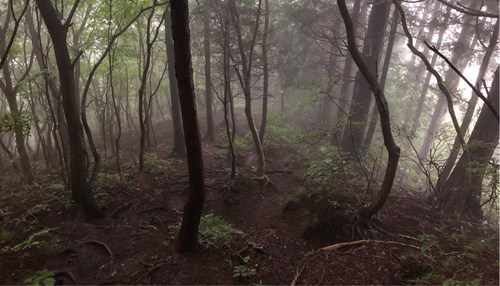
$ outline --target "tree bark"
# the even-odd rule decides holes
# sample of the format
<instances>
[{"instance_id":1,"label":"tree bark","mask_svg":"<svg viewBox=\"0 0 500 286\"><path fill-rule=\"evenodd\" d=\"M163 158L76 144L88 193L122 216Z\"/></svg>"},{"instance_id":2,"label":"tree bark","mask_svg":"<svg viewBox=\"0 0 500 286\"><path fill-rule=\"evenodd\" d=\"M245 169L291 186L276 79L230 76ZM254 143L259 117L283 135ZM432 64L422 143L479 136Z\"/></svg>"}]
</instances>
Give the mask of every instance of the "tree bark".
<instances>
[{"instance_id":1,"label":"tree bark","mask_svg":"<svg viewBox=\"0 0 500 286\"><path fill-rule=\"evenodd\" d=\"M268 109L268 103L269 81L268 53L267 41L269 30L269 0L264 0L264 9L265 13L264 18L264 27L262 43L262 53L263 75L263 92L262 115L261 124L259 132L259 138L262 145L264 141L265 131L267 123Z\"/></svg>"},{"instance_id":2,"label":"tree bark","mask_svg":"<svg viewBox=\"0 0 500 286\"><path fill-rule=\"evenodd\" d=\"M495 151L499 138L498 122L489 108L483 106L478 119L467 144L467 149L462 155L458 161L457 165L444 185L443 188L445 192L442 203L448 210L457 212L466 217L474 219L482 218L481 203L481 199L482 183L487 166ZM499 68L497 67L488 99L494 106L499 107Z\"/></svg>"},{"instance_id":3,"label":"tree bark","mask_svg":"<svg viewBox=\"0 0 500 286\"><path fill-rule=\"evenodd\" d=\"M203 41L204 48L205 66L205 98L207 126L206 138L209 142L213 142L215 139L215 135L213 113L213 105L212 86L211 63L211 50L210 27L210 14L207 10L204 16L204 20Z\"/></svg>"},{"instance_id":4,"label":"tree bark","mask_svg":"<svg viewBox=\"0 0 500 286\"><path fill-rule=\"evenodd\" d=\"M471 49L471 43L474 37L474 33L475 17L469 16L465 16L466 18L465 22L462 26L462 29L453 47L453 55L451 60L459 70L463 70L467 65L470 59ZM423 158L427 157L433 141L441 125L443 117L446 113L446 97L439 97L422 145L419 151L419 156ZM445 78L446 86L451 93L455 92L459 81L459 77L450 67L446 73ZM474 1L471 9L477 9L481 3L480 1Z\"/></svg>"},{"instance_id":5,"label":"tree bark","mask_svg":"<svg viewBox=\"0 0 500 286\"><path fill-rule=\"evenodd\" d=\"M385 89L386 81L388 76L389 68L396 36L399 19L399 12L395 8L392 17L392 22L388 42L384 59L380 81L380 86L383 92ZM376 127L378 120L378 114L377 105L373 104L372 112L369 127L363 143L363 150L366 151L370 146L373 139Z\"/></svg>"},{"instance_id":6,"label":"tree bark","mask_svg":"<svg viewBox=\"0 0 500 286\"><path fill-rule=\"evenodd\" d=\"M265 158L261 142L253 118L252 112L251 79L251 75L253 59L253 49L256 43L256 39L258 28L261 9L261 4L262 0L259 1L255 26L253 33L249 55L245 53L243 42L241 29L239 21L239 17L236 10L235 0L231 0L231 7L234 20L233 22L236 32L238 40L238 47L242 66L241 71L237 70L237 74L244 93L245 101L245 113L255 146L258 162L256 171L258 175L265 175Z\"/></svg>"},{"instance_id":7,"label":"tree bark","mask_svg":"<svg viewBox=\"0 0 500 286\"><path fill-rule=\"evenodd\" d=\"M490 61L491 57L498 42L499 24L498 19L494 27L492 36L485 54L482 60L481 64L476 81L476 86L479 90L480 88ZM443 182L447 180L453 168L459 153L461 144L459 138L457 137L454 142L452 149L444 167L440 175L439 181L443 181ZM478 97L473 92L461 125L461 130L462 134L466 133L472 120L473 115L478 101ZM438 185L442 185L439 183L438 181Z\"/></svg>"},{"instance_id":8,"label":"tree bark","mask_svg":"<svg viewBox=\"0 0 500 286\"><path fill-rule=\"evenodd\" d=\"M427 93L429 89L432 76L432 73L428 72L427 71L425 80L420 93L418 101L416 110L412 118L411 123L411 128L409 133L409 137L411 138L415 137L417 130L420 126L421 119L420 119L423 111L425 100L428 94ZM440 48L444 37L444 35L447 29L445 28L449 19L451 9L448 8L439 33L437 41L435 45L438 49ZM438 55L434 53L431 60L431 65L434 66L437 60ZM435 28L431 28L428 35L428 39L432 39L434 32ZM425 64L421 62L419 70L425 68ZM407 111L407 116L410 116L411 112Z\"/></svg>"},{"instance_id":9,"label":"tree bark","mask_svg":"<svg viewBox=\"0 0 500 286\"><path fill-rule=\"evenodd\" d=\"M102 212L98 207L94 199L93 192L86 179L86 154L84 140L83 130L78 111L78 104L74 93L75 89L74 70L70 57L67 44L67 38L68 26L60 22L58 15L50 0L36 0L37 5L52 40L59 74L60 88L64 113L68 127L70 154L70 186L73 199L78 207L78 211L77 218L85 220L90 216L103 216Z\"/></svg>"},{"instance_id":10,"label":"tree bark","mask_svg":"<svg viewBox=\"0 0 500 286\"><path fill-rule=\"evenodd\" d=\"M383 91L377 79L376 75L358 50L355 40L355 34L350 16L344 0L338 0L337 3L346 27L348 43L348 47L354 61L365 78L371 89L375 98L381 121L381 127L385 146L388 152L388 160L383 181L380 190L373 201L369 205L364 206L357 210L357 215L363 219L369 219L379 211L384 205L391 191L397 169L400 153L400 149L395 142L392 134L389 110L387 102Z\"/></svg>"},{"instance_id":11,"label":"tree bark","mask_svg":"<svg viewBox=\"0 0 500 286\"><path fill-rule=\"evenodd\" d=\"M174 47L171 28L172 24L170 13L167 8L165 11L165 39L168 67L169 85L170 93L171 109L173 128L173 147L170 156L184 158L185 156L185 147L184 136L182 128L182 122L177 82L175 74Z\"/></svg>"},{"instance_id":12,"label":"tree bark","mask_svg":"<svg viewBox=\"0 0 500 286\"><path fill-rule=\"evenodd\" d=\"M199 248L198 237L198 231L204 200L205 188L204 175L203 158L199 127L196 108L196 101L192 73L189 21L188 0L170 0L172 27L174 46L175 68L179 91L179 95L182 115L187 155L187 160L189 175L189 192L187 202L184 209L183 218L177 241L178 250L181 252L193 251Z\"/></svg>"},{"instance_id":13,"label":"tree bark","mask_svg":"<svg viewBox=\"0 0 500 286\"><path fill-rule=\"evenodd\" d=\"M346 126L342 140L341 149L350 154L361 151L367 120L369 110L371 102L370 92L370 87L364 75L359 71L357 72L352 101L351 99L350 118L351 122ZM368 29L364 41L363 54L371 72L377 74L377 66L383 46L383 41L385 32L385 28L389 15L391 3L383 0L375 0L369 18Z\"/></svg>"}]
</instances>

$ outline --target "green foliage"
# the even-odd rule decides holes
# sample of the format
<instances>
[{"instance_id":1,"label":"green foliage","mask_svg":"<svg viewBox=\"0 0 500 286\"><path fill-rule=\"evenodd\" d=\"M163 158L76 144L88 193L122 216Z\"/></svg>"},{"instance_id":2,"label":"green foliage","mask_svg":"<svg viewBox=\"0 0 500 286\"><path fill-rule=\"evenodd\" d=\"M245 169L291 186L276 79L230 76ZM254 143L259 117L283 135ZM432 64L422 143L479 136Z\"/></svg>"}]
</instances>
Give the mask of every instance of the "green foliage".
<instances>
[{"instance_id":1,"label":"green foliage","mask_svg":"<svg viewBox=\"0 0 500 286\"><path fill-rule=\"evenodd\" d=\"M23 283L27 285L36 285L36 286L40 285L51 286L55 285L56 281L54 277L54 273L51 271L49 271L46 269L43 270L38 272L34 275L25 279Z\"/></svg>"},{"instance_id":2,"label":"green foliage","mask_svg":"<svg viewBox=\"0 0 500 286\"><path fill-rule=\"evenodd\" d=\"M448 278L450 279L446 279L443 283L443 286L456 286L469 285L473 286L480 285L481 279L479 278L475 279L471 279L459 280L452 278Z\"/></svg>"},{"instance_id":3,"label":"green foliage","mask_svg":"<svg viewBox=\"0 0 500 286\"><path fill-rule=\"evenodd\" d=\"M236 234L236 230L222 218L214 215L215 214L209 214L202 217L200 222L199 231L201 238L200 242L207 247L216 247L223 243L228 241Z\"/></svg>"},{"instance_id":4,"label":"green foliage","mask_svg":"<svg viewBox=\"0 0 500 286\"><path fill-rule=\"evenodd\" d=\"M174 166L178 163L178 160L174 159L169 159L167 160L159 158L156 153L146 153L144 156L144 163L145 171L150 172L156 173L157 172L162 172L172 170Z\"/></svg>"},{"instance_id":5,"label":"green foliage","mask_svg":"<svg viewBox=\"0 0 500 286\"><path fill-rule=\"evenodd\" d=\"M315 160L311 160L310 164L305 173L304 177L312 182L321 186L328 186L332 184L335 180L341 176L342 168L341 164L343 163L335 146L324 146L320 148L321 155L320 158Z\"/></svg>"},{"instance_id":6,"label":"green foliage","mask_svg":"<svg viewBox=\"0 0 500 286\"><path fill-rule=\"evenodd\" d=\"M295 127L291 125L283 128L272 125L266 128L266 144L270 144L278 147L295 148L302 147L301 145L304 143L302 133Z\"/></svg>"},{"instance_id":7,"label":"green foliage","mask_svg":"<svg viewBox=\"0 0 500 286\"><path fill-rule=\"evenodd\" d=\"M250 143L245 137L235 136L233 144L234 149L236 153L238 153L242 151L249 150L251 147Z\"/></svg>"},{"instance_id":8,"label":"green foliage","mask_svg":"<svg viewBox=\"0 0 500 286\"><path fill-rule=\"evenodd\" d=\"M242 265L234 266L233 271L233 277L242 277L244 278L252 276L256 274L256 269L253 268L249 266L250 256L246 256L242 258L243 263Z\"/></svg>"},{"instance_id":9,"label":"green foliage","mask_svg":"<svg viewBox=\"0 0 500 286\"><path fill-rule=\"evenodd\" d=\"M199 226L200 242L203 246L207 247L212 247L216 248L232 239L232 237L236 234L236 230L222 218L213 214L207 214L201 218L200 224ZM169 227L177 232L180 228L181 223L179 222Z\"/></svg>"},{"instance_id":10,"label":"green foliage","mask_svg":"<svg viewBox=\"0 0 500 286\"><path fill-rule=\"evenodd\" d=\"M42 240L37 240L41 237L48 235L53 229L47 228L48 229L43 229L32 234L26 239L13 247L6 246L8 247L3 248L1 252L5 252L10 251L17 252L33 248L39 248L44 245L45 242Z\"/></svg>"},{"instance_id":11,"label":"green foliage","mask_svg":"<svg viewBox=\"0 0 500 286\"><path fill-rule=\"evenodd\" d=\"M121 182L120 178L118 174L104 173L100 173L97 175L96 182L96 187L99 189L103 189L108 188L119 185Z\"/></svg>"},{"instance_id":12,"label":"green foliage","mask_svg":"<svg viewBox=\"0 0 500 286\"><path fill-rule=\"evenodd\" d=\"M30 134L31 126L34 123L30 116L27 112L22 111L20 112L8 112L3 115L0 119L0 132L11 132L20 133L24 138Z\"/></svg>"}]
</instances>

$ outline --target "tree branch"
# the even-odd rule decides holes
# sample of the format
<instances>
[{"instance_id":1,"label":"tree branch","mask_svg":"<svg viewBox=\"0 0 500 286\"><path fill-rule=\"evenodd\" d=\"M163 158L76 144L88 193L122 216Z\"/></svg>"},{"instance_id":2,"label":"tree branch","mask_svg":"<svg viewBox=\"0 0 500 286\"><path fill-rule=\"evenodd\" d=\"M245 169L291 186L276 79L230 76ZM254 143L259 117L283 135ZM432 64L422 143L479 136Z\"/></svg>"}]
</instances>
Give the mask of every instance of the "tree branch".
<instances>
[{"instance_id":1,"label":"tree branch","mask_svg":"<svg viewBox=\"0 0 500 286\"><path fill-rule=\"evenodd\" d=\"M449 59L440 52L439 51L434 45L429 45L425 40L424 43L430 50L434 52L444 60L451 68L453 70L469 85L474 92L488 107L492 112L497 120L498 122L499 120L499 116L498 112L488 99L481 93L481 91L472 84L456 67Z\"/></svg>"}]
</instances>

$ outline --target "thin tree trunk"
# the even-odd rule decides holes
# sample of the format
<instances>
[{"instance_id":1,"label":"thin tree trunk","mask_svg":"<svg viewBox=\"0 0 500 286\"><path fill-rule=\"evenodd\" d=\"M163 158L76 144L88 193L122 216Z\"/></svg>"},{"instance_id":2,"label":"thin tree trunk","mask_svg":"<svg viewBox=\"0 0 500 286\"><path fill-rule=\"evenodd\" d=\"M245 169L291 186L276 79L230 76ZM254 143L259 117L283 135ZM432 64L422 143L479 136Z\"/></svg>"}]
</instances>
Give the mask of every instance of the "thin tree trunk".
<instances>
[{"instance_id":1,"label":"thin tree trunk","mask_svg":"<svg viewBox=\"0 0 500 286\"><path fill-rule=\"evenodd\" d=\"M410 138L414 138L416 134L417 130L420 126L421 119L420 119L423 111L425 100L427 97L431 79L433 74L428 71L421 91L419 97L416 110L412 118L410 131L409 136ZM443 27L447 24L451 10L451 8L447 8L445 18L443 22L443 26L440 30L437 41L435 45L437 49L440 49L444 36L445 32L448 30ZM431 60L431 65L435 66L437 59L438 55L434 53ZM432 39L434 32L435 28L433 26L429 32L428 38ZM419 70L426 66L421 62ZM412 113L408 111L406 113L408 116Z\"/></svg>"},{"instance_id":2,"label":"thin tree trunk","mask_svg":"<svg viewBox=\"0 0 500 286\"><path fill-rule=\"evenodd\" d=\"M269 0L264 0L264 8L265 12L264 19L264 27L262 43L262 53L263 75L263 92L262 115L261 124L259 132L259 138L262 145L264 141L265 130L267 124L268 108L268 103L269 81L269 74L267 44L267 39L269 31Z\"/></svg>"},{"instance_id":3,"label":"thin tree trunk","mask_svg":"<svg viewBox=\"0 0 500 286\"><path fill-rule=\"evenodd\" d=\"M215 135L213 113L212 83L211 66L211 54L210 27L210 15L207 9L204 18L204 27L203 34L204 56L205 61L204 65L205 71L205 99L207 126L207 130L206 137L207 141L212 142L215 140Z\"/></svg>"},{"instance_id":4,"label":"thin tree trunk","mask_svg":"<svg viewBox=\"0 0 500 286\"><path fill-rule=\"evenodd\" d=\"M179 252L184 252L193 251L199 248L198 237L198 231L204 200L205 189L203 159L201 141L196 108L196 101L192 73L191 49L190 44L188 0L170 0L173 38L174 43L175 68L178 85L187 155L187 160L189 175L189 192L187 201L184 210L182 223L178 236L177 244Z\"/></svg>"},{"instance_id":5,"label":"thin tree trunk","mask_svg":"<svg viewBox=\"0 0 500 286\"><path fill-rule=\"evenodd\" d=\"M344 0L338 0L337 3L345 23L349 50L354 60L360 71L366 79L372 90L377 104L379 113L381 120L381 126L385 145L388 152L388 160L384 178L380 190L375 198L369 205L361 207L357 212L358 216L363 219L369 219L379 211L384 205L391 191L397 169L400 153L400 149L395 142L392 134L389 110L387 102L383 91L377 79L376 75L358 50L355 40L355 34L350 16Z\"/></svg>"}]
</instances>

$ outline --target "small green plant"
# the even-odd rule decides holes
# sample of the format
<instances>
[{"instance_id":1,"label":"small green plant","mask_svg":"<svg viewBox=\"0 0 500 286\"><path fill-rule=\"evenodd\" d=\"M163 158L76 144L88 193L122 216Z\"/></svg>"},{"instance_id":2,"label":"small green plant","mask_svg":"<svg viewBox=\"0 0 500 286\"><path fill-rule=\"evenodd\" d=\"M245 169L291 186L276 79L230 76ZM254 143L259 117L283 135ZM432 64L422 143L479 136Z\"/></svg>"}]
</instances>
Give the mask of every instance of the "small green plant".
<instances>
[{"instance_id":1,"label":"small green plant","mask_svg":"<svg viewBox=\"0 0 500 286\"><path fill-rule=\"evenodd\" d=\"M207 214L201 218L200 224L199 226L200 242L203 246L207 247L215 247L215 248L228 241L236 234L236 230L222 218L214 215L215 214ZM170 226L171 230L179 231L181 223L180 222Z\"/></svg>"},{"instance_id":2,"label":"small green plant","mask_svg":"<svg viewBox=\"0 0 500 286\"><path fill-rule=\"evenodd\" d=\"M38 240L40 237L48 235L53 229L47 228L49 229L44 229L39 231L32 234L26 239L20 243L12 247L6 246L8 247L3 248L1 252L11 251L16 252L17 252L28 249L35 248L39 248L44 245L45 242L42 240Z\"/></svg>"},{"instance_id":3,"label":"small green plant","mask_svg":"<svg viewBox=\"0 0 500 286\"><path fill-rule=\"evenodd\" d=\"M233 146L236 153L250 149L250 145L248 141L244 137L236 136L234 139Z\"/></svg>"},{"instance_id":4,"label":"small green plant","mask_svg":"<svg viewBox=\"0 0 500 286\"><path fill-rule=\"evenodd\" d=\"M66 189L64 188L66 188L64 184L57 183L54 183L49 185L48 184L47 188L53 191L62 191Z\"/></svg>"},{"instance_id":5,"label":"small green plant","mask_svg":"<svg viewBox=\"0 0 500 286\"><path fill-rule=\"evenodd\" d=\"M481 279L482 278L470 279L462 280L458 280L454 278L448 278L450 279L446 279L443 283L443 286L455 286L468 285L473 286L480 285Z\"/></svg>"},{"instance_id":6,"label":"small green plant","mask_svg":"<svg viewBox=\"0 0 500 286\"><path fill-rule=\"evenodd\" d=\"M435 237L430 235L423 235L419 236L419 239L423 241L423 243L421 247L421 255L432 261L434 261L435 260L431 252L432 248L438 247L438 243Z\"/></svg>"},{"instance_id":7,"label":"small green plant","mask_svg":"<svg viewBox=\"0 0 500 286\"><path fill-rule=\"evenodd\" d=\"M167 160L159 158L156 153L146 153L144 156L144 166L146 171L149 172L159 172L168 171L172 169L178 161L175 159L169 159Z\"/></svg>"},{"instance_id":8,"label":"small green plant","mask_svg":"<svg viewBox=\"0 0 500 286\"><path fill-rule=\"evenodd\" d=\"M96 187L99 189L104 189L119 185L121 182L121 180L118 174L106 173L100 173L97 175L96 182Z\"/></svg>"},{"instance_id":9,"label":"small green plant","mask_svg":"<svg viewBox=\"0 0 500 286\"><path fill-rule=\"evenodd\" d=\"M242 277L244 278L252 276L256 274L256 269L250 267L248 264L250 260L250 256L246 256L242 258L242 260L244 264L236 266L234 266L233 271L233 277Z\"/></svg>"},{"instance_id":10,"label":"small green plant","mask_svg":"<svg viewBox=\"0 0 500 286\"><path fill-rule=\"evenodd\" d=\"M33 276L26 278L23 282L24 284L29 285L36 285L36 286L40 285L51 286L55 285L56 281L54 277L54 273L51 271L47 271L49 270L45 269L41 271L40 271Z\"/></svg>"},{"instance_id":11,"label":"small green plant","mask_svg":"<svg viewBox=\"0 0 500 286\"><path fill-rule=\"evenodd\" d=\"M215 214L208 214L201 218L199 230L201 237L201 243L207 247L216 247L222 243L229 241L236 233L236 230L222 218L214 215Z\"/></svg>"}]
</instances>

